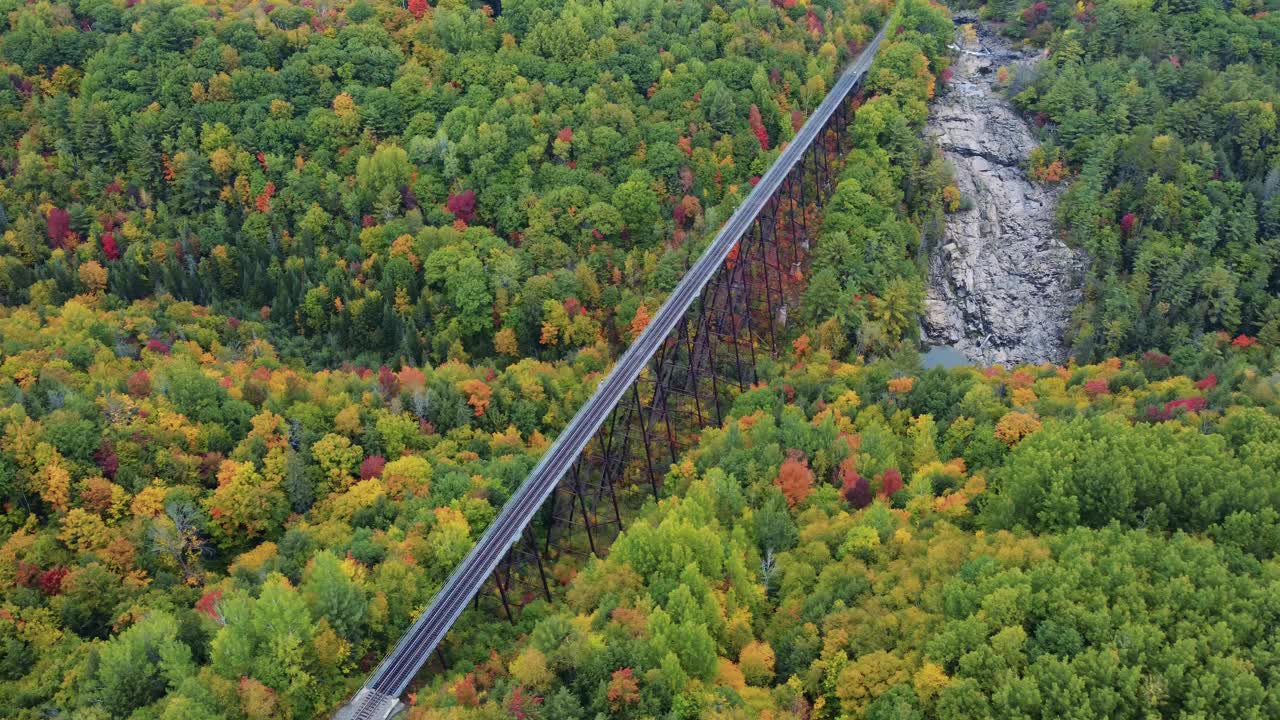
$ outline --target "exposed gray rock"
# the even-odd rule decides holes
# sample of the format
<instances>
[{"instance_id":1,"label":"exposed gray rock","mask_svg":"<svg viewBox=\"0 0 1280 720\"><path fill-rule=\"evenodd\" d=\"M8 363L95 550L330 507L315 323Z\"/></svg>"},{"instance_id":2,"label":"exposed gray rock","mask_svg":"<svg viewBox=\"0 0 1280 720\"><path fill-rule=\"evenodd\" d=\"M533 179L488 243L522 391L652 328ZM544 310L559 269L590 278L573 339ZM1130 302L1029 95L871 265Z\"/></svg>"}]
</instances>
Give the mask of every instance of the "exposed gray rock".
<instances>
[{"instance_id":1,"label":"exposed gray rock","mask_svg":"<svg viewBox=\"0 0 1280 720\"><path fill-rule=\"evenodd\" d=\"M999 66L1031 66L1036 59L1011 49L1003 39L980 29L977 43L966 48L962 32L957 33L958 54L951 81L933 102L927 132L954 167L957 187L973 207L948 215L944 239L931 249L925 314L921 321L926 343L953 346L976 364L1060 362L1066 359L1069 344L1063 337L1073 309L1080 301L1086 256L1065 246L1055 232L1055 206L1060 190L1031 182L1021 167L1029 151L1037 144L1026 123L994 87Z\"/></svg>"}]
</instances>

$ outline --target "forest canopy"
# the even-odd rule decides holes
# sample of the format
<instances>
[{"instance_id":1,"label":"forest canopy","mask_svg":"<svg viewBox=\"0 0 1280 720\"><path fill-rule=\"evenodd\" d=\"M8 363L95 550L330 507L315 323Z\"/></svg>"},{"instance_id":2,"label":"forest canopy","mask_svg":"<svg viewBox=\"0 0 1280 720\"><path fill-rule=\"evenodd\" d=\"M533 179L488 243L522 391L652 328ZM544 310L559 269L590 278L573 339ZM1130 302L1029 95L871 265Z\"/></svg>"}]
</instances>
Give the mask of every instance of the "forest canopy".
<instances>
[{"instance_id":1,"label":"forest canopy","mask_svg":"<svg viewBox=\"0 0 1280 720\"><path fill-rule=\"evenodd\" d=\"M1004 72L998 83L1043 141L1024 168L1038 183L1062 184L1059 232L1091 258L1070 357L1060 364L923 369L917 348L927 257L962 199L942 155L922 133L932 98L950 87L955 18L930 0L607 0L406 1L0 0L0 666L0 715L25 720L293 720L332 716L417 617L716 232L822 100L839 72L886 23L886 36L860 89L827 203L801 209L808 258L788 276L776 347L755 344L757 383L726 399L718 427L691 427L654 500L640 484L621 484L625 528L599 557L547 552L548 603L536 592L513 598L513 621L479 599L405 696L408 720L546 719L967 720L971 718L1184 718L1234 720L1280 718L1280 124L1280 16L1261 3L999 0L966 10L1041 57L1035 71Z\"/></svg>"},{"instance_id":2,"label":"forest canopy","mask_svg":"<svg viewBox=\"0 0 1280 720\"><path fill-rule=\"evenodd\" d=\"M599 340L626 342L636 313L649 312L831 86L836 70L875 33L888 3L795 3L508 0L497 18L481 3L216 3L154 2L9 3L0 54L8 80L0 84L0 160L8 177L0 188L0 303L57 304L78 294L102 293L118 304L166 293L237 317L262 316L282 349L315 365L333 364L358 347L369 365L387 359L412 364L478 356L559 358Z\"/></svg>"},{"instance_id":3,"label":"forest canopy","mask_svg":"<svg viewBox=\"0 0 1280 720\"><path fill-rule=\"evenodd\" d=\"M536 696L538 717L893 718L929 719L1154 717L1268 718L1280 710L1275 637L1280 541L1280 378L1259 376L1247 351L1223 343L1189 368L1174 368L1165 356L1092 365L920 371L904 363L847 364L820 349L739 400L724 427L708 431L666 478L669 496L640 514L609 552L574 578L561 603L529 610L520 624L523 644L485 659L486 646L470 647L459 670L418 693L413 719L490 717Z\"/></svg>"}]
</instances>

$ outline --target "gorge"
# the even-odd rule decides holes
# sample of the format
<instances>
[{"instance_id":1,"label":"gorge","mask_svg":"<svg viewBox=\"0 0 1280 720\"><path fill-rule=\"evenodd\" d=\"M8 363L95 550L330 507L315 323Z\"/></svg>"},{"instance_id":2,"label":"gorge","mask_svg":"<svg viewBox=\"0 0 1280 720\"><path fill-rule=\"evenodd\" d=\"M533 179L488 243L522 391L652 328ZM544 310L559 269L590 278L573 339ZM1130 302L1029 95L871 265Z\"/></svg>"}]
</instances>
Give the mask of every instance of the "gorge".
<instances>
[{"instance_id":1,"label":"gorge","mask_svg":"<svg viewBox=\"0 0 1280 720\"><path fill-rule=\"evenodd\" d=\"M987 27L961 25L957 28L953 76L933 102L926 134L938 145L951 167L962 199L959 209L948 215L944 236L930 251L927 294L921 324L926 344L951 347L977 365L1066 361L1068 344L1064 337L1073 309L1080 301L1085 254L1069 248L1056 236L1055 210L1060 188L1032 181L1022 166L1037 143L1029 127L1001 93L1000 68L1007 67L1014 83L1021 74L1034 72L1035 57L1017 50ZM973 19L957 15L956 23L967 23Z\"/></svg>"}]
</instances>

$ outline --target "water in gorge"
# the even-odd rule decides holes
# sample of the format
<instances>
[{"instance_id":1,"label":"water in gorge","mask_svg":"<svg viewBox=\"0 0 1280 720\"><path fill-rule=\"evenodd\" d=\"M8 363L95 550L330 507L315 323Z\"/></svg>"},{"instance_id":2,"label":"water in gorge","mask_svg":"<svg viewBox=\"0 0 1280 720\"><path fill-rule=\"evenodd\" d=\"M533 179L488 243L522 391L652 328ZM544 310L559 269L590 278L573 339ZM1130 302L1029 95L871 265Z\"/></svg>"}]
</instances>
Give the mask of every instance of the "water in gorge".
<instances>
[{"instance_id":1,"label":"water in gorge","mask_svg":"<svg viewBox=\"0 0 1280 720\"><path fill-rule=\"evenodd\" d=\"M928 286L922 326L925 344L954 349L976 365L1064 362L1069 345L1064 335L1073 309L1080 302L1085 255L1066 246L1057 235L1054 210L1061 188L1030 181L1023 167L1027 155L1037 144L1027 123L999 92L998 69L1007 66L1011 73L1032 71L1037 56L1013 49L1006 40L976 24L976 39L958 27L953 77L933 101L926 133L939 146L954 170L955 182L964 199L962 209L947 216L944 237L930 249Z\"/></svg>"}]
</instances>

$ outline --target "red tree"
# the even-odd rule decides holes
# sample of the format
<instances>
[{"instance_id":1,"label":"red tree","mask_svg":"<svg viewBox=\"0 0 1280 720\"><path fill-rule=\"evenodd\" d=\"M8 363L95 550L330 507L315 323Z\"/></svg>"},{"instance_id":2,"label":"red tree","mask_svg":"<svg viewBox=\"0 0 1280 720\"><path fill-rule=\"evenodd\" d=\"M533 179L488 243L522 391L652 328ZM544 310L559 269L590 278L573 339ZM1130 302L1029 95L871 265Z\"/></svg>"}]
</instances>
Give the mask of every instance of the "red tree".
<instances>
[{"instance_id":1,"label":"red tree","mask_svg":"<svg viewBox=\"0 0 1280 720\"><path fill-rule=\"evenodd\" d=\"M814 12L811 9L806 12L806 21L809 32L815 36L820 36L824 31L824 26L822 22Z\"/></svg>"},{"instance_id":2,"label":"red tree","mask_svg":"<svg viewBox=\"0 0 1280 720\"><path fill-rule=\"evenodd\" d=\"M774 482L779 487L786 498L789 505L793 507L803 502L812 490L813 474L803 459L793 454L780 467L779 474Z\"/></svg>"},{"instance_id":3,"label":"red tree","mask_svg":"<svg viewBox=\"0 0 1280 720\"><path fill-rule=\"evenodd\" d=\"M390 370L387 366L383 365L379 371L378 380L381 390L386 397L390 397L399 393L400 384L397 374Z\"/></svg>"},{"instance_id":4,"label":"red tree","mask_svg":"<svg viewBox=\"0 0 1280 720\"><path fill-rule=\"evenodd\" d=\"M54 207L50 209L47 216L47 231L49 239L54 246L59 246L66 238L70 231L69 226L70 221L69 213L64 209Z\"/></svg>"},{"instance_id":5,"label":"red tree","mask_svg":"<svg viewBox=\"0 0 1280 720\"><path fill-rule=\"evenodd\" d=\"M424 17L428 10L428 3L424 0L408 0L408 9L413 14L416 19L420 20Z\"/></svg>"},{"instance_id":6,"label":"red tree","mask_svg":"<svg viewBox=\"0 0 1280 720\"><path fill-rule=\"evenodd\" d=\"M1046 19L1049 11L1049 7L1046 2L1040 1L1025 9L1022 14L1022 18L1028 28L1034 27L1038 25Z\"/></svg>"},{"instance_id":7,"label":"red tree","mask_svg":"<svg viewBox=\"0 0 1280 720\"><path fill-rule=\"evenodd\" d=\"M1136 216L1131 212L1125 214L1122 218L1120 224L1122 232L1125 236L1129 235L1136 221Z\"/></svg>"},{"instance_id":8,"label":"red tree","mask_svg":"<svg viewBox=\"0 0 1280 720\"><path fill-rule=\"evenodd\" d=\"M1166 420L1170 419L1179 411L1184 411L1189 413L1198 412L1205 409L1208 403L1207 398L1197 396L1195 397L1183 398L1167 402L1164 406L1159 419Z\"/></svg>"},{"instance_id":9,"label":"red tree","mask_svg":"<svg viewBox=\"0 0 1280 720\"><path fill-rule=\"evenodd\" d=\"M1151 369L1161 369L1169 367L1172 363L1172 357L1156 352L1149 351L1144 353L1142 357L1143 363Z\"/></svg>"},{"instance_id":10,"label":"red tree","mask_svg":"<svg viewBox=\"0 0 1280 720\"><path fill-rule=\"evenodd\" d=\"M639 702L640 698L638 684L633 675L633 670L629 668L624 668L614 672L607 687L607 696L610 708L616 712L629 705Z\"/></svg>"},{"instance_id":11,"label":"red tree","mask_svg":"<svg viewBox=\"0 0 1280 720\"><path fill-rule=\"evenodd\" d=\"M476 687L476 679L474 673L468 673L465 677L458 681L454 687L454 696L459 705L466 707L478 707L479 703L479 696Z\"/></svg>"},{"instance_id":12,"label":"red tree","mask_svg":"<svg viewBox=\"0 0 1280 720\"><path fill-rule=\"evenodd\" d=\"M275 187L272 182L268 182L265 187L263 193L256 198L255 204L258 211L265 214L270 212L271 207L270 203L275 191Z\"/></svg>"},{"instance_id":13,"label":"red tree","mask_svg":"<svg viewBox=\"0 0 1280 720\"><path fill-rule=\"evenodd\" d=\"M101 238L101 244L103 252L106 258L111 261L119 260L121 253L119 246L114 237L113 232L104 232Z\"/></svg>"},{"instance_id":14,"label":"red tree","mask_svg":"<svg viewBox=\"0 0 1280 720\"><path fill-rule=\"evenodd\" d=\"M543 697L526 695L521 687L516 687L510 699L509 709L516 720L527 720L531 715L536 707L542 703Z\"/></svg>"},{"instance_id":15,"label":"red tree","mask_svg":"<svg viewBox=\"0 0 1280 720\"><path fill-rule=\"evenodd\" d=\"M359 469L361 480L367 480L377 477L380 477L386 464L386 459L380 455L372 455L365 459L361 464Z\"/></svg>"},{"instance_id":16,"label":"red tree","mask_svg":"<svg viewBox=\"0 0 1280 720\"><path fill-rule=\"evenodd\" d=\"M37 580L37 584L40 590L45 594L50 596L57 595L61 592L61 588L62 582L68 573L68 568L61 566L57 566L41 574Z\"/></svg>"},{"instance_id":17,"label":"red tree","mask_svg":"<svg viewBox=\"0 0 1280 720\"><path fill-rule=\"evenodd\" d=\"M199 612L220 623L224 620L217 608L217 604L223 595L222 589L214 589L205 594L201 598L196 604L195 609Z\"/></svg>"},{"instance_id":18,"label":"red tree","mask_svg":"<svg viewBox=\"0 0 1280 720\"><path fill-rule=\"evenodd\" d=\"M129 394L135 398L148 397L151 393L151 385L148 371L141 369L130 375L126 382L126 387Z\"/></svg>"},{"instance_id":19,"label":"red tree","mask_svg":"<svg viewBox=\"0 0 1280 720\"><path fill-rule=\"evenodd\" d=\"M887 498L890 497L903 488L903 479L899 471L895 468L888 468L883 474L881 480L881 495Z\"/></svg>"},{"instance_id":20,"label":"red tree","mask_svg":"<svg viewBox=\"0 0 1280 720\"><path fill-rule=\"evenodd\" d=\"M859 474L850 462L846 462L842 472L843 480L841 492L841 496L856 509L864 508L871 504L873 498L870 483L867 479Z\"/></svg>"},{"instance_id":21,"label":"red tree","mask_svg":"<svg viewBox=\"0 0 1280 720\"><path fill-rule=\"evenodd\" d=\"M471 223L474 219L474 211L476 200L474 190L466 190L456 195L450 195L446 203L446 209L458 219L466 223Z\"/></svg>"},{"instance_id":22,"label":"red tree","mask_svg":"<svg viewBox=\"0 0 1280 720\"><path fill-rule=\"evenodd\" d=\"M95 462L105 477L113 479L119 467L119 459L110 440L103 438L94 454L94 458Z\"/></svg>"}]
</instances>

